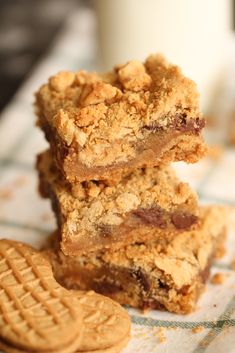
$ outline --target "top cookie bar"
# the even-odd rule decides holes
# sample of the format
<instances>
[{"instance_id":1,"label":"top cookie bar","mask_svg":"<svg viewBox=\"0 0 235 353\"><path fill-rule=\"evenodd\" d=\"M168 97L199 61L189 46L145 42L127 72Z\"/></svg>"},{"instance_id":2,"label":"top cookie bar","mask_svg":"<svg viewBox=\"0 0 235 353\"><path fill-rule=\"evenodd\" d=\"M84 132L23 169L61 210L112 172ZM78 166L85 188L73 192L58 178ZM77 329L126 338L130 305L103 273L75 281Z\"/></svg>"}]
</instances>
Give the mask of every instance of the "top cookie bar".
<instances>
[{"instance_id":1,"label":"top cookie bar","mask_svg":"<svg viewBox=\"0 0 235 353\"><path fill-rule=\"evenodd\" d=\"M179 68L169 63L161 55L151 55L143 64L138 61L131 61L124 65L117 66L110 72L105 74L89 73L85 71L80 71L76 73L68 72L61 72L49 79L48 83L42 86L36 94L36 109L38 117L38 124L45 133L59 167L69 182L89 180L100 180L110 178L121 170L127 172L139 167L150 166L155 166L163 162L183 160L187 162L197 162L205 153L205 146L200 133L205 124L199 109L199 97L195 83L184 76Z\"/></svg>"}]
</instances>

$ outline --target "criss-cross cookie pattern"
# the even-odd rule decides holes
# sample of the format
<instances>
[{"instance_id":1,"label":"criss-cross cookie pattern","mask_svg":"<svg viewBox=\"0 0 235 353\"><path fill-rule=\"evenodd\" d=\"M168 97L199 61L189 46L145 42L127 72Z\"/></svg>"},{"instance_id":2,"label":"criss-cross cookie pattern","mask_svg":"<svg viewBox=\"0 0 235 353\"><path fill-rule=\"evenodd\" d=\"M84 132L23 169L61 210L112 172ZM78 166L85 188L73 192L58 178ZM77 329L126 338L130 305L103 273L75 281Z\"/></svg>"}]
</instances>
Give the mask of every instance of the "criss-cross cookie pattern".
<instances>
[{"instance_id":1,"label":"criss-cross cookie pattern","mask_svg":"<svg viewBox=\"0 0 235 353\"><path fill-rule=\"evenodd\" d=\"M55 349L56 347L65 345L73 339L79 333L81 322L81 315L80 306L77 299L57 283L54 279L49 262L38 252L23 244L12 241L2 240L0 242L0 328L1 336L6 340L20 347L25 347L33 349Z\"/></svg>"},{"instance_id":2,"label":"criss-cross cookie pattern","mask_svg":"<svg viewBox=\"0 0 235 353\"><path fill-rule=\"evenodd\" d=\"M83 317L84 327L83 338L80 347L80 351L91 351L99 349L105 349L115 345L129 335L130 327L130 320L127 313L119 304L108 298L91 291L86 292L80 291L74 291L81 305L84 312L84 319Z\"/></svg>"}]
</instances>

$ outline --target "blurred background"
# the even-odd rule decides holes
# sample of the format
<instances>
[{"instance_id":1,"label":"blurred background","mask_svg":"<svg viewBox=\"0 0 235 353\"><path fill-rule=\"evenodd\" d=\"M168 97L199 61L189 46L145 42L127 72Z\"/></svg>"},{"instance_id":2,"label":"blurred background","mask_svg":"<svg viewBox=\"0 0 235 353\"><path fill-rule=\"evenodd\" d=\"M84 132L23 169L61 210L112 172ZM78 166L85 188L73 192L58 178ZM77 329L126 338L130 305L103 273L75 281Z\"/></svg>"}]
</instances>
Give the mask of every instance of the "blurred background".
<instances>
[{"instance_id":1,"label":"blurred background","mask_svg":"<svg viewBox=\"0 0 235 353\"><path fill-rule=\"evenodd\" d=\"M65 24L66 20L73 12L90 5L88 1L68 0L42 0L38 1L32 0L0 0L0 93L0 110L5 106L25 78L30 72L32 68L47 52L58 34L62 29Z\"/></svg>"},{"instance_id":2,"label":"blurred background","mask_svg":"<svg viewBox=\"0 0 235 353\"><path fill-rule=\"evenodd\" d=\"M210 123L221 124L222 119L231 119L231 115L235 115L235 0L82 0L42 0L38 1L26 0L0 0L0 111L5 107L22 83L29 76L36 65L50 55L55 47L57 51L57 62L53 67L53 60L50 66L50 72L45 72L45 78L59 69L88 69L109 70L114 64L133 59L143 59L150 53L159 51L165 54L168 59L181 66L185 74L197 81L201 95L202 108ZM59 56L63 57L60 68L58 64ZM225 127L224 120L221 129Z\"/></svg>"}]
</instances>

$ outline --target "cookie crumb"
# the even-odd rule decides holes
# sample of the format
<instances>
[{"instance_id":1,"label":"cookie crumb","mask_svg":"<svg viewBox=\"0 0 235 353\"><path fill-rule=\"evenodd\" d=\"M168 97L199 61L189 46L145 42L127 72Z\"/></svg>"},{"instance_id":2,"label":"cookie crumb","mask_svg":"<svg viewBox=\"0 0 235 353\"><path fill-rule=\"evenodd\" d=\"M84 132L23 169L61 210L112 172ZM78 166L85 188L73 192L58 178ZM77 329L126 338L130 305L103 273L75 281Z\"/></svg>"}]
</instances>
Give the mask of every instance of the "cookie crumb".
<instances>
[{"instance_id":1,"label":"cookie crumb","mask_svg":"<svg viewBox=\"0 0 235 353\"><path fill-rule=\"evenodd\" d=\"M18 188L22 187L23 186L27 183L27 177L23 176L21 176L17 178L14 180L14 186Z\"/></svg>"},{"instance_id":2,"label":"cookie crumb","mask_svg":"<svg viewBox=\"0 0 235 353\"><path fill-rule=\"evenodd\" d=\"M41 215L41 220L44 221L48 221L52 219L52 214L48 212L46 212Z\"/></svg>"},{"instance_id":3,"label":"cookie crumb","mask_svg":"<svg viewBox=\"0 0 235 353\"><path fill-rule=\"evenodd\" d=\"M59 92L61 92L65 90L70 86L71 86L75 78L75 77L74 73L66 71L62 71L57 74L49 79L49 83L52 90Z\"/></svg>"},{"instance_id":4,"label":"cookie crumb","mask_svg":"<svg viewBox=\"0 0 235 353\"><path fill-rule=\"evenodd\" d=\"M135 92L139 92L137 91L148 89L151 84L152 80L150 76L147 74L145 66L140 62L139 61L135 61L133 60L124 65L123 67L119 68L118 73L119 80L125 89L129 90L133 90Z\"/></svg>"},{"instance_id":5,"label":"cookie crumb","mask_svg":"<svg viewBox=\"0 0 235 353\"><path fill-rule=\"evenodd\" d=\"M12 190L11 190L8 188L4 188L0 189L0 199L2 199L6 201L7 200L11 200L13 196L13 194Z\"/></svg>"},{"instance_id":6,"label":"cookie crumb","mask_svg":"<svg viewBox=\"0 0 235 353\"><path fill-rule=\"evenodd\" d=\"M226 250L225 246L220 246L217 250L216 248L215 257L217 259L219 259L225 256L226 252Z\"/></svg>"},{"instance_id":7,"label":"cookie crumb","mask_svg":"<svg viewBox=\"0 0 235 353\"><path fill-rule=\"evenodd\" d=\"M231 269L234 270L235 270L235 258L233 261L232 259L231 265Z\"/></svg>"},{"instance_id":8,"label":"cookie crumb","mask_svg":"<svg viewBox=\"0 0 235 353\"><path fill-rule=\"evenodd\" d=\"M215 285L219 285L224 283L225 279L226 276L223 274L221 273L217 273L213 275L210 282Z\"/></svg>"},{"instance_id":9,"label":"cookie crumb","mask_svg":"<svg viewBox=\"0 0 235 353\"><path fill-rule=\"evenodd\" d=\"M198 326L196 327L195 327L191 330L193 331L191 332L196 334L201 332L205 329L204 328L203 326Z\"/></svg>"},{"instance_id":10,"label":"cookie crumb","mask_svg":"<svg viewBox=\"0 0 235 353\"><path fill-rule=\"evenodd\" d=\"M139 328L136 327L134 333L133 332L132 337L135 337L137 339L142 339L146 340L149 339L150 335L149 331L145 331L144 332L143 327Z\"/></svg>"},{"instance_id":11,"label":"cookie crumb","mask_svg":"<svg viewBox=\"0 0 235 353\"><path fill-rule=\"evenodd\" d=\"M165 328L161 327L159 330L159 342L162 343L166 342Z\"/></svg>"},{"instance_id":12,"label":"cookie crumb","mask_svg":"<svg viewBox=\"0 0 235 353\"><path fill-rule=\"evenodd\" d=\"M211 159L217 161L215 160L219 160L222 156L224 152L224 148L220 145L214 145L209 147L207 153L207 157Z\"/></svg>"},{"instance_id":13,"label":"cookie crumb","mask_svg":"<svg viewBox=\"0 0 235 353\"><path fill-rule=\"evenodd\" d=\"M165 327L160 327L158 328L154 328L153 331L154 336L157 338L159 343L164 343L166 342Z\"/></svg>"}]
</instances>

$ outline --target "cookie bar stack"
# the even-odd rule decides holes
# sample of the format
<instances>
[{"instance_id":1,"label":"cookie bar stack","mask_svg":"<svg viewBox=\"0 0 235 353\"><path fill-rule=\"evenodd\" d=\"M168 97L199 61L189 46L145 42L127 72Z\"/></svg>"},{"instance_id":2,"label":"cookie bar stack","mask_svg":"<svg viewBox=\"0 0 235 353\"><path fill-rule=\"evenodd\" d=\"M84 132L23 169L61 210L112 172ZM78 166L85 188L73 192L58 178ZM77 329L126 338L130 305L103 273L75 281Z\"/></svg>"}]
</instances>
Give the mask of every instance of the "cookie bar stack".
<instances>
[{"instance_id":1,"label":"cookie bar stack","mask_svg":"<svg viewBox=\"0 0 235 353\"><path fill-rule=\"evenodd\" d=\"M36 105L39 127L43 130L51 148L38 156L37 164L41 196L50 198L57 219L58 229L51 241L51 257L56 277L61 283L70 288L91 289L111 297L123 304L128 304L135 307L166 309L173 312L185 313L194 309L198 297L204 286L212 259L222 246L225 232L223 210L217 207L199 208L196 195L187 184L178 180L170 164L174 161L197 162L205 153L206 148L201 136L204 120L200 114L198 94L195 84L183 75L179 68L167 62L161 55L151 55L145 62L131 61L124 65L116 66L112 72L101 74L80 71L76 73L62 72L51 78L36 94Z\"/></svg>"}]
</instances>

